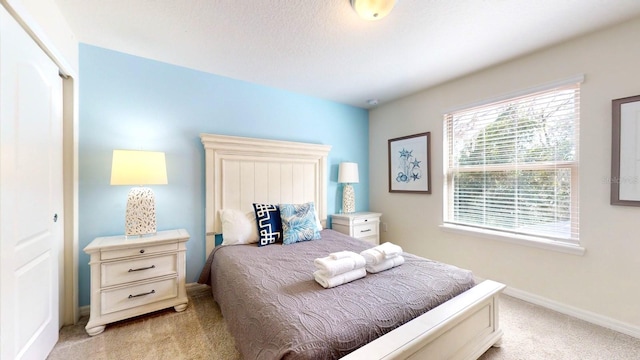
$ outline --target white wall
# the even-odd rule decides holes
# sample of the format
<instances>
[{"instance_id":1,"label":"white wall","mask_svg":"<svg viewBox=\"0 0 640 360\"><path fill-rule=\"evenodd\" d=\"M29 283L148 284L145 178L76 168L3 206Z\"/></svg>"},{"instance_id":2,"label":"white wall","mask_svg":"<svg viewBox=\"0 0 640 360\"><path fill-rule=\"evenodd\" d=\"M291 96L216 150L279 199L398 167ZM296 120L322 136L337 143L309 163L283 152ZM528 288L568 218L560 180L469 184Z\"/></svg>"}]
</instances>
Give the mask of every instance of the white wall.
<instances>
[{"instance_id":1,"label":"white wall","mask_svg":"<svg viewBox=\"0 0 640 360\"><path fill-rule=\"evenodd\" d=\"M54 0L1 0L1 2L13 12L17 13L21 20L27 23L30 29L49 47L48 51L55 52L56 62L68 73L74 75L78 75L78 41L59 9Z\"/></svg>"},{"instance_id":2,"label":"white wall","mask_svg":"<svg viewBox=\"0 0 640 360\"><path fill-rule=\"evenodd\" d=\"M640 94L640 18L633 21L568 42L421 92L377 108L370 113L370 210L383 212L382 222L388 224L388 232L383 232L381 240L396 242L410 252L473 270L478 277L494 279L515 288L622 325L636 331L640 330L640 230L640 207L609 206L611 155L611 100ZM443 149L443 110L574 76L581 73L586 77L581 89L580 166L580 239L587 252L582 256L566 254L488 239L445 232L438 227L442 222ZM429 195L388 193L387 139L430 130L432 142L432 181L433 193Z\"/></svg>"}]
</instances>

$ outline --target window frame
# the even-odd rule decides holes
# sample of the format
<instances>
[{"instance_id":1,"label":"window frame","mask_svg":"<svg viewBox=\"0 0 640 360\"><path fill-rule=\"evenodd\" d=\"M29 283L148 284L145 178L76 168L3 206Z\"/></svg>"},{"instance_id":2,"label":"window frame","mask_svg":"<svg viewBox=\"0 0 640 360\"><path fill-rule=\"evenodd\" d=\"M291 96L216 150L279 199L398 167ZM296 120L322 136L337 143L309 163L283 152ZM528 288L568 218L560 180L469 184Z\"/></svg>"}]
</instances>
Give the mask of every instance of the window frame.
<instances>
[{"instance_id":1,"label":"window frame","mask_svg":"<svg viewBox=\"0 0 640 360\"><path fill-rule=\"evenodd\" d=\"M578 115L574 126L575 136L575 158L571 161L474 165L468 165L463 168L450 168L450 142L449 131L450 119L454 113L492 105L529 96L533 96L537 93L573 85L577 87L578 101L581 90L581 84L584 80L584 75L579 75L571 78L523 90L484 101L447 110L443 114L443 222L441 226L443 230L495 239L579 255L584 254L585 249L580 246L579 231L579 178L580 150L579 146L580 110L579 102L576 103ZM453 181L456 174L462 172L480 171L529 170L554 170L556 169L569 169L571 177L570 212L571 216L570 223L571 233L569 238L525 233L506 229L497 229L481 226L481 224L471 225L453 221L455 209L454 202L454 186Z\"/></svg>"}]
</instances>

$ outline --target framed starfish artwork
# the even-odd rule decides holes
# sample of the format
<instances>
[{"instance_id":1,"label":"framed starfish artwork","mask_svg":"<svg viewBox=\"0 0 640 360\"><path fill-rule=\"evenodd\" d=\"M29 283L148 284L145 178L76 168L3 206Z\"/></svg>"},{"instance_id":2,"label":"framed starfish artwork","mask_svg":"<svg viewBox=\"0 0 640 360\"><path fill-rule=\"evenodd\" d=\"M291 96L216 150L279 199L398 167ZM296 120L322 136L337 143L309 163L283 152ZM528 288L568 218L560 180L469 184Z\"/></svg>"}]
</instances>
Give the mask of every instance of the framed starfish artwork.
<instances>
[{"instance_id":1,"label":"framed starfish artwork","mask_svg":"<svg viewBox=\"0 0 640 360\"><path fill-rule=\"evenodd\" d=\"M389 179L389 192L399 192L431 194L431 189L430 132L416 134L392 139L388 139Z\"/></svg>"}]
</instances>

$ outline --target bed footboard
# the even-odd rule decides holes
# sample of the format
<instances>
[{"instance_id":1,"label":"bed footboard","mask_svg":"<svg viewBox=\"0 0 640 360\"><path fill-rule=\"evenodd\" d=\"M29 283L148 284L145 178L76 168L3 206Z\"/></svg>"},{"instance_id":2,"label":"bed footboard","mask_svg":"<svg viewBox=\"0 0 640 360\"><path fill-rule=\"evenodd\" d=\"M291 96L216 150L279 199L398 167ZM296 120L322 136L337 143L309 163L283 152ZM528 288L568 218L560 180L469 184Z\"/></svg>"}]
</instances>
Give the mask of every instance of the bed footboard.
<instances>
[{"instance_id":1,"label":"bed footboard","mask_svg":"<svg viewBox=\"0 0 640 360\"><path fill-rule=\"evenodd\" d=\"M499 326L498 309L499 296L506 285L490 280L486 280L465 292L417 318L373 341L342 358L346 360L367 359L477 359L491 346L499 346L501 338L503 333Z\"/></svg>"}]
</instances>

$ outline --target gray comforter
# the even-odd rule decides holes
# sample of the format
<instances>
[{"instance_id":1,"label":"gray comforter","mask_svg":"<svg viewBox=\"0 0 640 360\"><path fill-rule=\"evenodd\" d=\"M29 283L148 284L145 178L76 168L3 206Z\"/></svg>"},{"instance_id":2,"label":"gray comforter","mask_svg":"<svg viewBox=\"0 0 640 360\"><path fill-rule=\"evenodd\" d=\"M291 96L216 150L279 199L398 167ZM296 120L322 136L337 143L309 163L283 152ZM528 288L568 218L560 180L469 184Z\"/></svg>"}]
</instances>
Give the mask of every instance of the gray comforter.
<instances>
[{"instance_id":1,"label":"gray comforter","mask_svg":"<svg viewBox=\"0 0 640 360\"><path fill-rule=\"evenodd\" d=\"M314 265L313 260L341 250L362 251L372 245L330 230L322 230L322 239L287 245L277 244L261 247L250 245L235 245L216 247L210 256L199 280L211 284L214 298L219 305L239 350L245 359L337 359L474 286L472 272L405 253L405 261L403 265L375 274L367 273L366 277L334 288L324 289L313 278Z\"/></svg>"}]
</instances>

